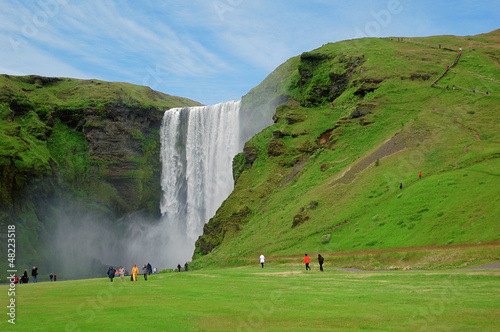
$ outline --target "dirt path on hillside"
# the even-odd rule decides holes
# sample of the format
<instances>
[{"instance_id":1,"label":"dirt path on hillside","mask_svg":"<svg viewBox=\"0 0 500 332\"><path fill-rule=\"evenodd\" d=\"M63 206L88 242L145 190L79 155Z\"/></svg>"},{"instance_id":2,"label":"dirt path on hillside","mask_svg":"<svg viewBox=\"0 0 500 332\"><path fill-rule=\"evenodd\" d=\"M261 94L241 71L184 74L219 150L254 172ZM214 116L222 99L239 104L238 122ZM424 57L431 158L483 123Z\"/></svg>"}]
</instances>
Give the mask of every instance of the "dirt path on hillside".
<instances>
[{"instance_id":1,"label":"dirt path on hillside","mask_svg":"<svg viewBox=\"0 0 500 332\"><path fill-rule=\"evenodd\" d=\"M349 184L355 179L356 175L364 170L369 166L377 161L385 157L389 156L402 150L406 148L412 140L407 134L398 133L400 134L397 134L375 151L352 166L339 178L332 185L341 184Z\"/></svg>"},{"instance_id":2,"label":"dirt path on hillside","mask_svg":"<svg viewBox=\"0 0 500 332\"><path fill-rule=\"evenodd\" d=\"M326 257L351 256L373 255L387 253L404 252L437 251L442 250L468 249L473 248L496 247L500 247L500 241L495 241L493 242L486 242L463 244L439 245L430 246L414 247L393 248L383 249L375 249L365 250L350 252L341 252L324 255L322 256ZM273 259L295 259L299 260L303 258L303 255L289 255L287 256L273 256Z\"/></svg>"},{"instance_id":3,"label":"dirt path on hillside","mask_svg":"<svg viewBox=\"0 0 500 332\"><path fill-rule=\"evenodd\" d=\"M467 270L485 270L500 269L500 262L496 262L498 263L494 263L486 265L475 267L465 269Z\"/></svg>"}]
</instances>

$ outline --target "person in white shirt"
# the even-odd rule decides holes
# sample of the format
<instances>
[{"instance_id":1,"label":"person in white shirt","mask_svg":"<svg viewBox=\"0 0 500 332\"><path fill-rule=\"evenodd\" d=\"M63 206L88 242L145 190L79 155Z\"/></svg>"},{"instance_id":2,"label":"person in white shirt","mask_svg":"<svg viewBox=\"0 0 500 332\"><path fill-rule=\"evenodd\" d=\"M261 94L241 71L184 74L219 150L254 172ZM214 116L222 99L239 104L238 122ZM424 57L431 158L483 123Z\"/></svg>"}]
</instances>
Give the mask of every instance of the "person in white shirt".
<instances>
[{"instance_id":1,"label":"person in white shirt","mask_svg":"<svg viewBox=\"0 0 500 332\"><path fill-rule=\"evenodd\" d=\"M260 262L262 266L262 268L264 268L265 258L265 257L262 253L259 258L260 260Z\"/></svg>"}]
</instances>

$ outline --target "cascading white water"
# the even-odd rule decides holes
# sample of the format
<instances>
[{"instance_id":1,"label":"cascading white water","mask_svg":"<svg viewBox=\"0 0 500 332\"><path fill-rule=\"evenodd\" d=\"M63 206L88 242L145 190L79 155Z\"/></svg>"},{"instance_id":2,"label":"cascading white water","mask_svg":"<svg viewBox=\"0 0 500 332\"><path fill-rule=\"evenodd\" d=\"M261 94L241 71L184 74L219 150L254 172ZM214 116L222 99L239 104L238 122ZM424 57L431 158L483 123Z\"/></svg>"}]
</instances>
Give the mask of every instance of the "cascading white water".
<instances>
[{"instance_id":1,"label":"cascading white water","mask_svg":"<svg viewBox=\"0 0 500 332\"><path fill-rule=\"evenodd\" d=\"M167 240L174 255L179 261L190 260L195 242L202 233L204 224L215 214L217 209L233 190L232 161L235 155L243 149L239 141L239 119L240 101L232 101L209 106L177 108L171 109L165 112L160 134L161 145L162 181L163 198L160 205L162 216L161 224L168 232Z\"/></svg>"},{"instance_id":2,"label":"cascading white water","mask_svg":"<svg viewBox=\"0 0 500 332\"><path fill-rule=\"evenodd\" d=\"M137 213L129 215L115 222L102 223L101 216L85 215L82 210L67 204L61 207L61 212L53 217L58 221L58 227L49 240L57 270L64 271L74 275L99 275L107 270L96 272L102 263L116 267L122 265L129 271L135 263L140 267L149 262L160 269L174 267L191 259L198 236L202 234L204 225L214 214L233 189L232 162L235 155L243 150L244 143L257 132L273 123L272 116L276 105L272 102L240 112L240 101L233 101L210 106L169 109L165 112L160 134L161 148L162 176L161 182L163 197L160 203L162 216L160 220Z\"/></svg>"}]
</instances>

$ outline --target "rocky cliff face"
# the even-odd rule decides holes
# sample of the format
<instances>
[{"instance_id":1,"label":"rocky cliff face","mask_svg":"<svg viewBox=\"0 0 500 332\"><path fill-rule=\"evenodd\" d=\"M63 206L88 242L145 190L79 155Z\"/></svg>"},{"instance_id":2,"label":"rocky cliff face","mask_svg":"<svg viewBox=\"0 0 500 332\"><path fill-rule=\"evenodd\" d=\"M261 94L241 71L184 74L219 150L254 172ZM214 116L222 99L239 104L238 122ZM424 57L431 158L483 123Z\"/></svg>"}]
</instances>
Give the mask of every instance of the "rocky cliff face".
<instances>
[{"instance_id":1,"label":"rocky cliff face","mask_svg":"<svg viewBox=\"0 0 500 332\"><path fill-rule=\"evenodd\" d=\"M94 109L84 110L84 120L86 124L94 124L85 126L83 132L88 148L89 158L95 165L94 172L100 176L104 185L108 185L116 194L111 199L111 203L115 211L121 214L149 208L150 212L159 212L157 206L160 200L160 182L161 166L159 160L159 146L157 134L160 127L163 111L158 109L145 109L137 107L128 107L122 104L112 104L107 107L104 117Z\"/></svg>"}]
</instances>

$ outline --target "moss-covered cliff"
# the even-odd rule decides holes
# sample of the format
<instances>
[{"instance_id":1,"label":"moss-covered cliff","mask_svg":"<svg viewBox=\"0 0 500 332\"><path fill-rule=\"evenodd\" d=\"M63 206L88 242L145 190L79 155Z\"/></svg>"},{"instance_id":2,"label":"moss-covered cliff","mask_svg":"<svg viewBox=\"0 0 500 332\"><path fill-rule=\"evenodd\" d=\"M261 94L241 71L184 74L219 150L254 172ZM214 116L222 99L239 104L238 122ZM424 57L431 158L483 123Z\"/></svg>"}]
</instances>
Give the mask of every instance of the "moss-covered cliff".
<instances>
[{"instance_id":1,"label":"moss-covered cliff","mask_svg":"<svg viewBox=\"0 0 500 332\"><path fill-rule=\"evenodd\" d=\"M18 244L29 250L23 250L25 260L29 260L36 248L40 237L46 232L50 231L52 210L57 209L57 201L76 201L88 211L95 211L113 218L117 218L131 212L140 211L150 215L159 215L161 165L159 157L160 142L158 134L164 110L174 107L200 105L194 101L157 92L147 87L121 83L113 83L94 80L83 80L34 76L18 76L0 75L0 227L12 223L17 224L21 235Z\"/></svg>"}]
</instances>

